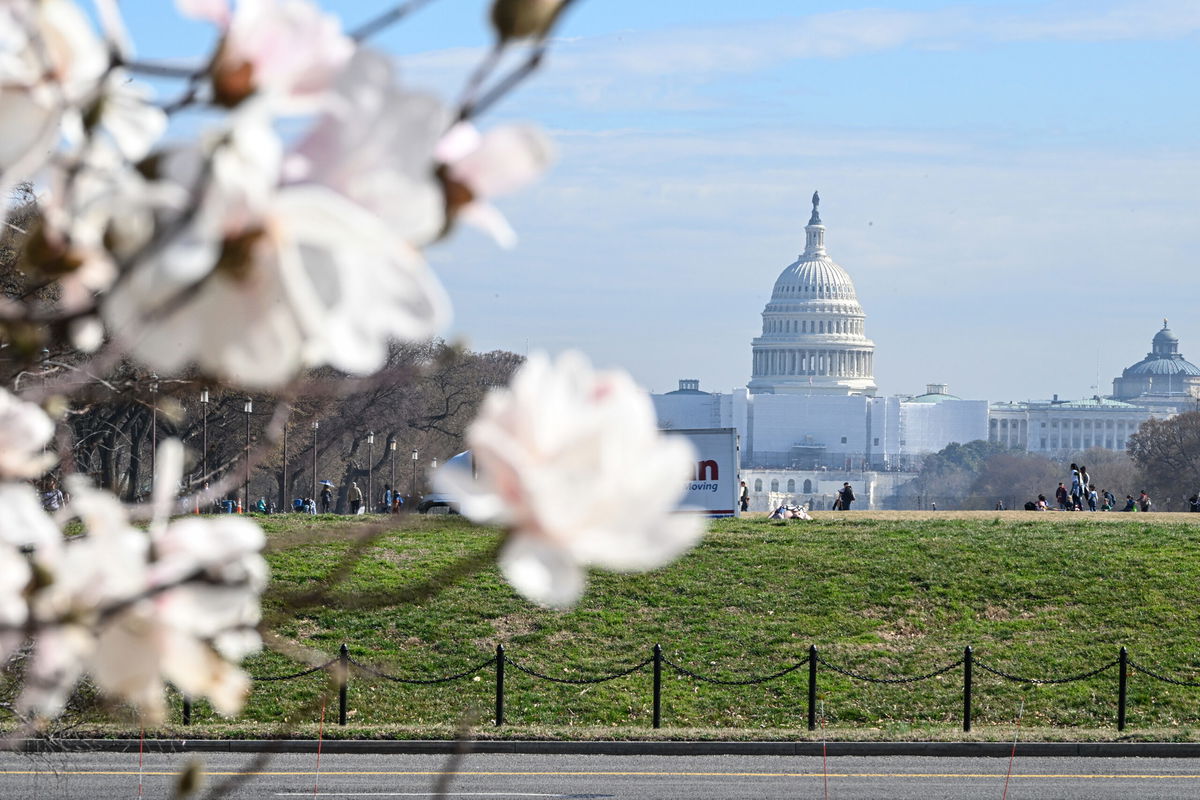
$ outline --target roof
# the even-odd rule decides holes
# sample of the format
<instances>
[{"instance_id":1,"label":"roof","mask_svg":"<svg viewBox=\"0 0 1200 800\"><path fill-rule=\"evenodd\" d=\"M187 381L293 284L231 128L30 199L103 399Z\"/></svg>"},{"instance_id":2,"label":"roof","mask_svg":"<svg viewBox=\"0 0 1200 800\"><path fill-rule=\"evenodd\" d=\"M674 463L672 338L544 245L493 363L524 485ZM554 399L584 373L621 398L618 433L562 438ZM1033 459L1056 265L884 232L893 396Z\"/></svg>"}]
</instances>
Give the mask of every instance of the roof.
<instances>
[{"instance_id":1,"label":"roof","mask_svg":"<svg viewBox=\"0 0 1200 800\"><path fill-rule=\"evenodd\" d=\"M1188 361L1178 354L1168 357L1151 354L1141 361L1124 370L1123 377L1127 377L1141 375L1162 376L1173 375L1200 376L1200 368Z\"/></svg>"},{"instance_id":2,"label":"roof","mask_svg":"<svg viewBox=\"0 0 1200 800\"><path fill-rule=\"evenodd\" d=\"M904 402L915 403L919 403L934 404L949 400L962 400L962 398L945 392L939 392L937 393L928 393L913 397Z\"/></svg>"}]
</instances>

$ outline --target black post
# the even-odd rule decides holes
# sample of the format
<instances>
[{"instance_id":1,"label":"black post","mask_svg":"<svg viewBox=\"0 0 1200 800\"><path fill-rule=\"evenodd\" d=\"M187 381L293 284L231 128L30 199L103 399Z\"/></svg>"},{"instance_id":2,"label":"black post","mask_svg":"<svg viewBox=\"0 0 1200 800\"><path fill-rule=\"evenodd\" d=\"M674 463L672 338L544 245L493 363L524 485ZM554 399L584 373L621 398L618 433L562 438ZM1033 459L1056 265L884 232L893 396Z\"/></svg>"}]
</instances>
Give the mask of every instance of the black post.
<instances>
[{"instance_id":1,"label":"black post","mask_svg":"<svg viewBox=\"0 0 1200 800\"><path fill-rule=\"evenodd\" d=\"M1118 731L1124 731L1126 724L1127 692L1128 662L1128 656L1126 647L1122 646L1119 655L1119 687L1118 710Z\"/></svg>"},{"instance_id":2,"label":"black post","mask_svg":"<svg viewBox=\"0 0 1200 800\"><path fill-rule=\"evenodd\" d=\"M190 698L186 695L183 696L182 711L182 725L186 726L190 726L192 718L192 704Z\"/></svg>"},{"instance_id":3,"label":"black post","mask_svg":"<svg viewBox=\"0 0 1200 800\"><path fill-rule=\"evenodd\" d=\"M653 727L658 730L661 726L661 686L662 650L661 645L656 643L653 650Z\"/></svg>"},{"instance_id":4,"label":"black post","mask_svg":"<svg viewBox=\"0 0 1200 800\"><path fill-rule=\"evenodd\" d=\"M812 731L816 729L817 671L818 656L816 645L811 645L809 651L808 705L808 730Z\"/></svg>"},{"instance_id":5,"label":"black post","mask_svg":"<svg viewBox=\"0 0 1200 800\"><path fill-rule=\"evenodd\" d=\"M495 705L495 725L500 726L504 724L504 681L505 659L505 650L503 644L498 644L496 648L496 682Z\"/></svg>"},{"instance_id":6,"label":"black post","mask_svg":"<svg viewBox=\"0 0 1200 800\"><path fill-rule=\"evenodd\" d=\"M348 679L349 660L348 647L344 642L339 649L339 665L340 669L339 682L339 725L344 727L347 723Z\"/></svg>"},{"instance_id":7,"label":"black post","mask_svg":"<svg viewBox=\"0 0 1200 800\"><path fill-rule=\"evenodd\" d=\"M964 650L963 671L963 732L970 732L972 712L971 706L972 700L972 687L973 653L971 646L966 646Z\"/></svg>"}]
</instances>

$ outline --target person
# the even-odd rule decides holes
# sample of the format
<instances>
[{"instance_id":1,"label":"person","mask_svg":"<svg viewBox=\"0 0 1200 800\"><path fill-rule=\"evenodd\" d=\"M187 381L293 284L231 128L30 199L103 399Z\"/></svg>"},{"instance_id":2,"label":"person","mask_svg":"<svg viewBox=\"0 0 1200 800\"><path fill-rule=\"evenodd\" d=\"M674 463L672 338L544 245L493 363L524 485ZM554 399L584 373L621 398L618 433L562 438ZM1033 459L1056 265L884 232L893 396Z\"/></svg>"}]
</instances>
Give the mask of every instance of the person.
<instances>
[{"instance_id":1,"label":"person","mask_svg":"<svg viewBox=\"0 0 1200 800\"><path fill-rule=\"evenodd\" d=\"M398 491L393 493L392 500L391 513L395 514L399 514L404 501L402 497Z\"/></svg>"},{"instance_id":2,"label":"person","mask_svg":"<svg viewBox=\"0 0 1200 800\"><path fill-rule=\"evenodd\" d=\"M64 494L58 486L56 480L52 478L46 482L46 489L42 494L42 504L44 510L50 512L57 511L65 505L66 501Z\"/></svg>"},{"instance_id":3,"label":"person","mask_svg":"<svg viewBox=\"0 0 1200 800\"><path fill-rule=\"evenodd\" d=\"M1089 484L1088 489L1087 500L1089 511L1094 512L1097 510L1098 498L1098 493L1094 485L1095 484Z\"/></svg>"},{"instance_id":4,"label":"person","mask_svg":"<svg viewBox=\"0 0 1200 800\"><path fill-rule=\"evenodd\" d=\"M1005 509L1004 505L1003 500L998 500L995 505L995 511L1004 511Z\"/></svg>"},{"instance_id":5,"label":"person","mask_svg":"<svg viewBox=\"0 0 1200 800\"><path fill-rule=\"evenodd\" d=\"M1084 496L1085 498L1089 487L1093 482L1090 475L1087 470L1086 466L1080 465L1080 471L1081 487L1083 488Z\"/></svg>"},{"instance_id":6,"label":"person","mask_svg":"<svg viewBox=\"0 0 1200 800\"><path fill-rule=\"evenodd\" d=\"M298 497L293 500L292 506L295 513L302 513L306 510L305 506L305 502L304 498Z\"/></svg>"},{"instance_id":7,"label":"person","mask_svg":"<svg viewBox=\"0 0 1200 800\"><path fill-rule=\"evenodd\" d=\"M1149 512L1152 506L1152 502L1149 496L1144 489L1141 491L1137 501L1140 511L1145 512Z\"/></svg>"},{"instance_id":8,"label":"person","mask_svg":"<svg viewBox=\"0 0 1200 800\"><path fill-rule=\"evenodd\" d=\"M267 503L264 497L260 497L257 502L255 507L257 512L266 514L268 509Z\"/></svg>"},{"instance_id":9,"label":"person","mask_svg":"<svg viewBox=\"0 0 1200 800\"><path fill-rule=\"evenodd\" d=\"M316 515L317 512L316 507L316 503L313 498L305 498L303 502L303 510L310 515Z\"/></svg>"},{"instance_id":10,"label":"person","mask_svg":"<svg viewBox=\"0 0 1200 800\"><path fill-rule=\"evenodd\" d=\"M841 500L842 510L850 510L853 502L856 499L849 482L844 482L843 488L838 493Z\"/></svg>"},{"instance_id":11,"label":"person","mask_svg":"<svg viewBox=\"0 0 1200 800\"><path fill-rule=\"evenodd\" d=\"M745 481L740 481L739 500L740 512L747 512L748 510L750 500L749 495L748 487Z\"/></svg>"},{"instance_id":12,"label":"person","mask_svg":"<svg viewBox=\"0 0 1200 800\"><path fill-rule=\"evenodd\" d=\"M327 484L323 486L319 496L320 500L321 513L326 514L330 513L333 498L330 486Z\"/></svg>"},{"instance_id":13,"label":"person","mask_svg":"<svg viewBox=\"0 0 1200 800\"><path fill-rule=\"evenodd\" d=\"M1134 512L1138 511L1138 506L1132 495L1127 495L1127 499L1125 507L1121 510L1124 512Z\"/></svg>"},{"instance_id":14,"label":"person","mask_svg":"<svg viewBox=\"0 0 1200 800\"><path fill-rule=\"evenodd\" d=\"M932 512L937 510L936 502L931 502L931 508Z\"/></svg>"},{"instance_id":15,"label":"person","mask_svg":"<svg viewBox=\"0 0 1200 800\"><path fill-rule=\"evenodd\" d=\"M385 483L384 488L377 510L378 513L388 513L391 507L392 491L390 485Z\"/></svg>"},{"instance_id":16,"label":"person","mask_svg":"<svg viewBox=\"0 0 1200 800\"><path fill-rule=\"evenodd\" d=\"M1047 500L1044 494L1038 494L1038 500L1036 506L1036 511L1049 511Z\"/></svg>"},{"instance_id":17,"label":"person","mask_svg":"<svg viewBox=\"0 0 1200 800\"><path fill-rule=\"evenodd\" d=\"M1056 500L1060 510L1068 510L1068 495L1067 490L1063 482L1059 482L1058 486L1055 492Z\"/></svg>"},{"instance_id":18,"label":"person","mask_svg":"<svg viewBox=\"0 0 1200 800\"><path fill-rule=\"evenodd\" d=\"M356 482L352 482L348 495L350 506L351 515L358 515L362 507L363 499L363 494Z\"/></svg>"},{"instance_id":19,"label":"person","mask_svg":"<svg viewBox=\"0 0 1200 800\"><path fill-rule=\"evenodd\" d=\"M1075 510L1081 507L1081 500L1083 493L1083 486L1081 480L1081 473L1077 464L1073 463L1070 465L1071 473L1071 484L1069 492L1070 504L1068 509Z\"/></svg>"},{"instance_id":20,"label":"person","mask_svg":"<svg viewBox=\"0 0 1200 800\"><path fill-rule=\"evenodd\" d=\"M1102 507L1102 511L1111 511L1115 508L1116 498L1109 490L1106 489L1102 491L1103 502Z\"/></svg>"}]
</instances>

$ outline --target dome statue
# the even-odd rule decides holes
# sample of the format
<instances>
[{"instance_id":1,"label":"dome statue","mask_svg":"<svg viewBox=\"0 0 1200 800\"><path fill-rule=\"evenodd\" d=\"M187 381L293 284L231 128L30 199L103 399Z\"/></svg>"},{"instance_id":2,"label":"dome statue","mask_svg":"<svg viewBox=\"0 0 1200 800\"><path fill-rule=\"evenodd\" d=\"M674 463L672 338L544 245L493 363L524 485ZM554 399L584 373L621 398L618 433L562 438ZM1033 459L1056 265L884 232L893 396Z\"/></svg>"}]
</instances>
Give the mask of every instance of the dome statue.
<instances>
[{"instance_id":1,"label":"dome statue","mask_svg":"<svg viewBox=\"0 0 1200 800\"><path fill-rule=\"evenodd\" d=\"M873 376L874 343L865 337L865 316L849 274L828 256L825 249L825 228L818 213L819 195L814 192L812 214L806 228L806 244L804 252L781 272L762 315L762 334L752 341L752 378L747 387L753 393L846 394L874 395L877 389Z\"/></svg>"}]
</instances>

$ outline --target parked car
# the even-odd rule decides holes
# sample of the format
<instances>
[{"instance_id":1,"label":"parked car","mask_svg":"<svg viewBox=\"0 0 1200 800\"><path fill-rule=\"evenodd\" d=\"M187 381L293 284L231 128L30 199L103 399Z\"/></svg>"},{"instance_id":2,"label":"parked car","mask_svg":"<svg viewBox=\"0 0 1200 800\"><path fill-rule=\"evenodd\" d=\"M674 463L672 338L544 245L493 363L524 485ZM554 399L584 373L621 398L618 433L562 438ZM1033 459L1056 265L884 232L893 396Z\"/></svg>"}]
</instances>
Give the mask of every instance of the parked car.
<instances>
[{"instance_id":1,"label":"parked car","mask_svg":"<svg viewBox=\"0 0 1200 800\"><path fill-rule=\"evenodd\" d=\"M449 513L458 514L459 510L455 506L451 497L445 493L437 492L432 493L422 496L416 507L417 511L422 514L430 513L435 508L447 508ZM474 476L474 463L470 450L455 455L446 461L442 469L462 469L469 470Z\"/></svg>"}]
</instances>

